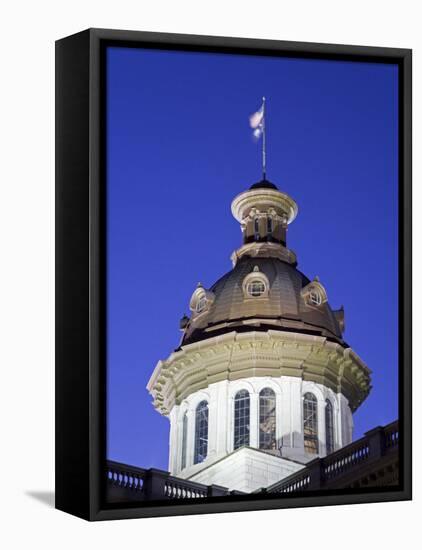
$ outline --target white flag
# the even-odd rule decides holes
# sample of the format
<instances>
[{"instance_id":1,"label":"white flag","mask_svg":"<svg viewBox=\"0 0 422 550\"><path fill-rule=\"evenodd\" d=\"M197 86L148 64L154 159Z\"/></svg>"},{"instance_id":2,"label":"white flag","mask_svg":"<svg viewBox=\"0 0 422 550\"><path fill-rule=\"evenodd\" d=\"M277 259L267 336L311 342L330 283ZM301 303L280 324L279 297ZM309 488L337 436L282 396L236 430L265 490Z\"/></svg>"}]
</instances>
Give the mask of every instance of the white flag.
<instances>
[{"instance_id":1,"label":"white flag","mask_svg":"<svg viewBox=\"0 0 422 550\"><path fill-rule=\"evenodd\" d=\"M263 133L265 120L264 119L264 102L260 109L249 117L250 127L254 130L253 133L254 137L258 140Z\"/></svg>"}]
</instances>

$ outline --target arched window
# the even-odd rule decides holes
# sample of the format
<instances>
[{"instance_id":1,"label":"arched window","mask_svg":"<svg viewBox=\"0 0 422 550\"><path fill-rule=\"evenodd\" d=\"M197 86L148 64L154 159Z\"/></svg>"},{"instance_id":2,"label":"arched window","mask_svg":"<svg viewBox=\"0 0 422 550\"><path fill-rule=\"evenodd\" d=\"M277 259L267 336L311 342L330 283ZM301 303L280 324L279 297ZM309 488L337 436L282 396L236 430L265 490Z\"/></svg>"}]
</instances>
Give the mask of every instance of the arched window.
<instances>
[{"instance_id":1,"label":"arched window","mask_svg":"<svg viewBox=\"0 0 422 550\"><path fill-rule=\"evenodd\" d=\"M235 396L234 401L234 449L237 449L243 446L248 446L250 439L250 399L248 391L244 390L240 390Z\"/></svg>"},{"instance_id":2,"label":"arched window","mask_svg":"<svg viewBox=\"0 0 422 550\"><path fill-rule=\"evenodd\" d=\"M257 218L255 218L254 223L254 227L255 239L257 242L260 238L259 227L259 219Z\"/></svg>"},{"instance_id":3,"label":"arched window","mask_svg":"<svg viewBox=\"0 0 422 550\"><path fill-rule=\"evenodd\" d=\"M195 436L194 459L194 464L202 462L206 459L207 455L208 445L208 403L204 400L199 403L196 409L195 420Z\"/></svg>"},{"instance_id":4,"label":"arched window","mask_svg":"<svg viewBox=\"0 0 422 550\"><path fill-rule=\"evenodd\" d=\"M183 416L182 425L182 450L181 465L181 469L184 469L186 466L187 444L187 435L188 423L187 412L185 412Z\"/></svg>"},{"instance_id":5,"label":"arched window","mask_svg":"<svg viewBox=\"0 0 422 550\"><path fill-rule=\"evenodd\" d=\"M245 299L258 298L268 298L269 292L269 287L270 287L268 278L264 273L260 271L258 265L255 265L252 271L245 276L242 283L242 288Z\"/></svg>"},{"instance_id":6,"label":"arched window","mask_svg":"<svg viewBox=\"0 0 422 550\"><path fill-rule=\"evenodd\" d=\"M326 453L329 454L334 451L334 431L333 412L333 408L331 402L327 398L326 402L325 413L325 419L326 441Z\"/></svg>"},{"instance_id":7,"label":"arched window","mask_svg":"<svg viewBox=\"0 0 422 550\"><path fill-rule=\"evenodd\" d=\"M199 297L195 307L196 312L199 313L203 311L205 309L206 305L206 298L205 294L204 294Z\"/></svg>"},{"instance_id":8,"label":"arched window","mask_svg":"<svg viewBox=\"0 0 422 550\"><path fill-rule=\"evenodd\" d=\"M276 400L274 391L269 388L264 388L259 395L259 448L261 449L276 450Z\"/></svg>"},{"instance_id":9,"label":"arched window","mask_svg":"<svg viewBox=\"0 0 422 550\"><path fill-rule=\"evenodd\" d=\"M271 235L273 231L273 226L272 219L273 218L269 217L267 219L267 231L268 235Z\"/></svg>"},{"instance_id":10,"label":"arched window","mask_svg":"<svg viewBox=\"0 0 422 550\"><path fill-rule=\"evenodd\" d=\"M305 393L303 401L303 416L304 438L304 445L305 451L311 454L317 454L319 449L318 446L318 429L317 406L317 398L311 393Z\"/></svg>"},{"instance_id":11,"label":"arched window","mask_svg":"<svg viewBox=\"0 0 422 550\"><path fill-rule=\"evenodd\" d=\"M314 305L319 306L322 304L322 299L321 294L315 289L311 291L309 295L309 299L310 303Z\"/></svg>"}]
</instances>

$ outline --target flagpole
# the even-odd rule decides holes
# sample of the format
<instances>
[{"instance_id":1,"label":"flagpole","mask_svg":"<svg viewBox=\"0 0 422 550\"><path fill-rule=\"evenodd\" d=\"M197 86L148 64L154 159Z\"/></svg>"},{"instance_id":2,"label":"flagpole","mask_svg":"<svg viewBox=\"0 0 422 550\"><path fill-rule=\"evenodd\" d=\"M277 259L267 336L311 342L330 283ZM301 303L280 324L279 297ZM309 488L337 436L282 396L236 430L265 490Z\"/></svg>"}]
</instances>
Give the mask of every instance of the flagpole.
<instances>
[{"instance_id":1,"label":"flagpole","mask_svg":"<svg viewBox=\"0 0 422 550\"><path fill-rule=\"evenodd\" d=\"M262 166L263 180L267 179L266 178L266 130L265 125L266 127L265 118L265 97L262 98L263 102L263 130L262 151Z\"/></svg>"}]
</instances>

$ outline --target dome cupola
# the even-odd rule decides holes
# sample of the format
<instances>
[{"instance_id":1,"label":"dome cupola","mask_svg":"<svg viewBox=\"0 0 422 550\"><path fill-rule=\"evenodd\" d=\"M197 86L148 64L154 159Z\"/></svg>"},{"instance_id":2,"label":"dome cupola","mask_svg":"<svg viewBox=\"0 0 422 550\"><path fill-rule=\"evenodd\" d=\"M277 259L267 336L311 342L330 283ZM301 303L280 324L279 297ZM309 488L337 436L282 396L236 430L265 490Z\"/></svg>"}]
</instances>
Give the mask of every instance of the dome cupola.
<instances>
[{"instance_id":1,"label":"dome cupola","mask_svg":"<svg viewBox=\"0 0 422 550\"><path fill-rule=\"evenodd\" d=\"M287 226L296 218L298 211L297 203L288 195L280 191L276 185L266 180L262 180L234 198L231 208L234 218L240 223L244 244L231 255L233 268L207 290L200 285L193 293L190 304L192 315L189 321L185 323L182 345L202 340L234 330L242 332L252 330L265 331L269 329L297 331L309 334L319 334L345 346L342 336L344 324L344 310L331 310L325 288L316 276L312 281L297 269L296 253L287 248Z\"/></svg>"},{"instance_id":2,"label":"dome cupola","mask_svg":"<svg viewBox=\"0 0 422 550\"><path fill-rule=\"evenodd\" d=\"M250 189L236 196L231 205L232 214L241 225L244 244L268 242L280 244L286 247L286 237L287 225L293 221L297 215L298 209L294 200L286 194L279 191L276 185L266 180L263 180L251 186Z\"/></svg>"},{"instance_id":3,"label":"dome cupola","mask_svg":"<svg viewBox=\"0 0 422 550\"><path fill-rule=\"evenodd\" d=\"M370 392L370 370L343 339L344 309L333 310L329 303L327 290L317 276L309 278L297 269L296 254L287 247L287 228L297 215L298 209L294 200L265 178L235 197L232 203L232 213L242 228L242 245L232 253L232 269L208 288L200 283L193 289L189 302L190 316L184 315L181 320L182 339L177 349L156 365L147 386L156 409L170 420L169 470L175 475L206 484L218 484L249 493L290 475L316 456L324 456L352 442L353 414Z\"/></svg>"}]
</instances>

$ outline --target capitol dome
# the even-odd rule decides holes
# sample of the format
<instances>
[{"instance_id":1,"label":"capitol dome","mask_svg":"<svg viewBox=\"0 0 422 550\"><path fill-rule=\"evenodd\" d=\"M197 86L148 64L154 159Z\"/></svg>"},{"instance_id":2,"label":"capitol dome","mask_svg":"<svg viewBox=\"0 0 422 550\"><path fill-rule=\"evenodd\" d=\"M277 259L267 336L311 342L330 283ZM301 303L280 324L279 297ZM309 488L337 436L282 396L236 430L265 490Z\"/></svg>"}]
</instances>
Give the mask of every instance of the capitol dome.
<instances>
[{"instance_id":1,"label":"capitol dome","mask_svg":"<svg viewBox=\"0 0 422 550\"><path fill-rule=\"evenodd\" d=\"M243 246L232 254L233 268L207 290L200 283L190 299L191 318L184 317L181 328L185 331L182 344L195 342L234 330L238 332L254 330L265 331L269 329L316 334L346 346L342 338L344 327L344 309L332 310L327 300L327 293L317 276L312 281L297 269L296 255L286 247L287 225L297 216L297 205L289 196L279 191L273 183L264 180L251 186L249 190L237 196L232 203L232 213L241 224L244 240Z\"/></svg>"},{"instance_id":2,"label":"capitol dome","mask_svg":"<svg viewBox=\"0 0 422 550\"><path fill-rule=\"evenodd\" d=\"M165 359L158 361L147 385L155 408L170 420L169 469L174 475L207 484L218 484L249 493L286 477L317 456L324 456L350 443L353 431L353 414L370 392L371 372L362 360L343 340L344 324L344 309L333 310L329 304L326 290L318 277L310 279L298 270L296 254L287 247L287 228L299 213L295 201L265 178L235 197L231 206L232 214L240 224L243 244L232 253L232 269L207 289L199 282L189 300L190 316L184 315L179 324L183 334L178 347Z\"/></svg>"},{"instance_id":3,"label":"capitol dome","mask_svg":"<svg viewBox=\"0 0 422 550\"><path fill-rule=\"evenodd\" d=\"M342 344L343 310L333 311L327 301L325 291L317 279L311 281L294 266L275 257L256 257L244 255L236 264L233 269L220 278L208 291L199 286L191 299L192 321L186 325L183 344L199 341L225 332L238 331L278 329L321 335ZM197 307L203 297L206 299L203 309Z\"/></svg>"}]
</instances>

